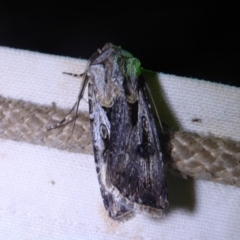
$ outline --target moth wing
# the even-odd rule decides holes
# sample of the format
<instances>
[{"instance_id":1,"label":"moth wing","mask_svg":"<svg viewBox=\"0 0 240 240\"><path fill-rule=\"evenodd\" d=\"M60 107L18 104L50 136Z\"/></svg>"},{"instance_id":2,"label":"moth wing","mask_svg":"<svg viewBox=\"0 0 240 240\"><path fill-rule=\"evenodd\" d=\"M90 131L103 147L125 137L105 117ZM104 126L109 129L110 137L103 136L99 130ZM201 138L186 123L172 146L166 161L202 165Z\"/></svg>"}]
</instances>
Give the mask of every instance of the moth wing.
<instances>
[{"instance_id":1,"label":"moth wing","mask_svg":"<svg viewBox=\"0 0 240 240\"><path fill-rule=\"evenodd\" d=\"M89 76L89 83L88 87L89 99L89 105L90 121L92 132L93 146L96 166L96 170L98 175L98 179L100 184L100 189L104 204L105 207L108 212L110 217L116 220L122 221L127 220L131 218L135 215L135 211L130 207L120 204L121 199L121 195L116 187L111 183L109 174L108 159L111 152L115 145L111 143L111 136L115 137L115 133L112 135L112 130L114 131L115 122L114 118L115 114L114 110L118 110L115 107L111 108L104 108L100 103L98 96L99 92L101 92L101 86L98 84L96 84L97 76ZM104 68L100 65L96 65L98 66L93 66L94 70L93 72L98 72L98 76L104 73ZM121 102L127 104L125 99ZM122 106L118 104L113 106Z\"/></svg>"},{"instance_id":2,"label":"moth wing","mask_svg":"<svg viewBox=\"0 0 240 240\"><path fill-rule=\"evenodd\" d=\"M117 99L112 109L110 145L109 147L110 151L107 157L107 175L109 175L111 184L117 188L120 194L118 203L127 208L131 209L136 212L141 212L151 216L158 217L163 216L168 206L164 168L159 139L156 127L144 89L143 88L139 90L139 101L134 104L129 103L123 99Z\"/></svg>"}]
</instances>

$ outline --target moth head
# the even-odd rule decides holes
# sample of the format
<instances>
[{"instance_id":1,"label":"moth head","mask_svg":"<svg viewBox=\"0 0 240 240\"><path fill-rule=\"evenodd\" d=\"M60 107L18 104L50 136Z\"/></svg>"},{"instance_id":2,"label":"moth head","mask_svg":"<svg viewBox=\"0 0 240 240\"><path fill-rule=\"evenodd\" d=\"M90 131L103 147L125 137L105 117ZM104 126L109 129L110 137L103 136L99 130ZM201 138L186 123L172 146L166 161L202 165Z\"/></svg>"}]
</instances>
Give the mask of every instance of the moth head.
<instances>
[{"instance_id":1,"label":"moth head","mask_svg":"<svg viewBox=\"0 0 240 240\"><path fill-rule=\"evenodd\" d=\"M119 64L120 68L121 71L124 77L136 77L140 75L142 71L141 62L130 53L122 49L121 48L121 47L116 46L111 43L106 43L100 52L100 54L105 51L112 49L111 55L112 53L115 58L116 56L117 63Z\"/></svg>"},{"instance_id":2,"label":"moth head","mask_svg":"<svg viewBox=\"0 0 240 240\"><path fill-rule=\"evenodd\" d=\"M142 71L142 69L140 61L138 59L131 56L132 57L122 58L120 66L121 66L121 70L124 76L132 77L136 77L140 75Z\"/></svg>"}]
</instances>

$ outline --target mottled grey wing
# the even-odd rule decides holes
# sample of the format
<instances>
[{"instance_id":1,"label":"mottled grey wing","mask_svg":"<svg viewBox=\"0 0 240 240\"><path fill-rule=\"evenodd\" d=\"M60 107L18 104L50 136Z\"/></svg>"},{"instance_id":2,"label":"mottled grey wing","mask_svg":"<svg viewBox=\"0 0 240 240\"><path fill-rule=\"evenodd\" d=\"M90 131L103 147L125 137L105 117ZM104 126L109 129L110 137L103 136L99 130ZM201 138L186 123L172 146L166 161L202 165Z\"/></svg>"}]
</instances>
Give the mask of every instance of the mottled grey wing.
<instances>
[{"instance_id":1,"label":"mottled grey wing","mask_svg":"<svg viewBox=\"0 0 240 240\"><path fill-rule=\"evenodd\" d=\"M142 212L155 217L161 217L166 210L168 205L164 169L160 145L156 127L144 89L140 87L139 92L139 101L133 104L129 103L125 99L118 97L115 102L108 114L111 120L111 132L108 151L106 156L107 162L107 173L110 177L110 181L119 191L122 197L119 203L122 207L131 208L130 201L133 206L132 210L136 212Z\"/></svg>"},{"instance_id":2,"label":"mottled grey wing","mask_svg":"<svg viewBox=\"0 0 240 240\"><path fill-rule=\"evenodd\" d=\"M89 104L90 122L92 130L93 147L96 166L96 170L98 175L98 179L100 184L100 189L104 204L105 207L108 212L110 217L116 220L122 221L133 217L135 212L132 207L126 206L120 202L122 198L121 195L113 184L111 183L108 168L108 163L109 155L111 151L115 152L120 146L115 146L116 141L111 142L112 129L114 129L116 123L115 120L119 123L121 116L119 119L115 119L116 107L123 106L118 110L122 111L126 111L125 107L121 104L126 104L126 99L122 98L118 100L122 102L107 108L102 106L98 98L99 92L101 92L97 83L96 85L97 77L95 76L90 76L89 79L88 91L89 93ZM104 74L104 66L100 65L92 66L92 72L98 72L98 75ZM126 131L129 132L126 128L126 124L123 124ZM123 145L126 146L127 142ZM129 125L129 131L131 126ZM120 126L119 124L117 128Z\"/></svg>"}]
</instances>

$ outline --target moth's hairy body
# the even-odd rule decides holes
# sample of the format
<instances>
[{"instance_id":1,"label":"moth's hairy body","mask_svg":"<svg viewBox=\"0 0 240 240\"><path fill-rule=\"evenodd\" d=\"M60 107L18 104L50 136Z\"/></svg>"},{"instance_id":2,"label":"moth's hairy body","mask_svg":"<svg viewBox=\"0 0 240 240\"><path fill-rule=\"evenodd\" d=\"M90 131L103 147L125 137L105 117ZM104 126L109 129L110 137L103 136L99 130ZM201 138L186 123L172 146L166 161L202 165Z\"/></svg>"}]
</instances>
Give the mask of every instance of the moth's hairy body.
<instances>
[{"instance_id":1,"label":"moth's hairy body","mask_svg":"<svg viewBox=\"0 0 240 240\"><path fill-rule=\"evenodd\" d=\"M167 208L168 203L162 154L156 127L151 111L145 90L143 79L141 77L141 69L139 60L135 58L129 53L111 44L106 44L102 50L92 59L87 70L85 81L88 81L89 106L90 120L92 130L93 146L97 172L102 196L106 210L109 212L109 216L115 220L124 221L129 219L137 213L143 213L155 217L162 217Z\"/></svg>"}]
</instances>

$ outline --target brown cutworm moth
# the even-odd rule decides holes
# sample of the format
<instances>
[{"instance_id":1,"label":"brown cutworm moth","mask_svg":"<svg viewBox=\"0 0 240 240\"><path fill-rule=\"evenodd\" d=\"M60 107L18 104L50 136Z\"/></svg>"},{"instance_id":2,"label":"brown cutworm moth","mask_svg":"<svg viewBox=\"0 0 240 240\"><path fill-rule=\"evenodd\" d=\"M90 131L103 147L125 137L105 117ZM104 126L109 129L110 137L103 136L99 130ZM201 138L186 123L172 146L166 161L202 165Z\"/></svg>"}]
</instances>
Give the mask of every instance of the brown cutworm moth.
<instances>
[{"instance_id":1,"label":"brown cutworm moth","mask_svg":"<svg viewBox=\"0 0 240 240\"><path fill-rule=\"evenodd\" d=\"M168 205L168 199L165 179L164 166L158 132L150 106L146 92L140 61L129 53L121 48L108 43L100 50L93 55L85 72L80 75L84 80L83 86L79 94L78 105L83 95L85 88L88 82L89 109L93 146L97 173L104 205L111 218L115 220L124 221L129 219L138 213L146 214L152 217L162 217L167 209Z\"/></svg>"}]
</instances>

